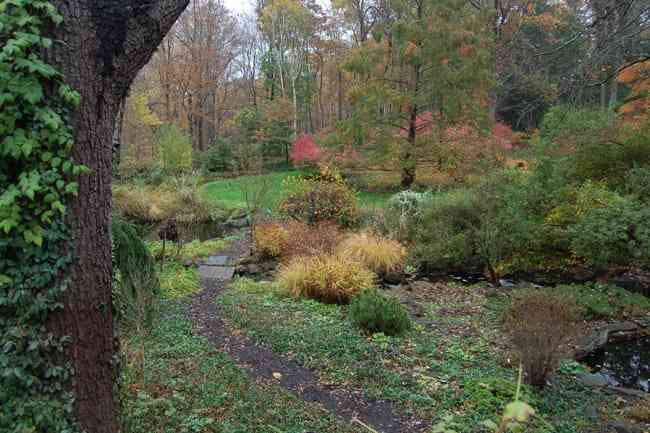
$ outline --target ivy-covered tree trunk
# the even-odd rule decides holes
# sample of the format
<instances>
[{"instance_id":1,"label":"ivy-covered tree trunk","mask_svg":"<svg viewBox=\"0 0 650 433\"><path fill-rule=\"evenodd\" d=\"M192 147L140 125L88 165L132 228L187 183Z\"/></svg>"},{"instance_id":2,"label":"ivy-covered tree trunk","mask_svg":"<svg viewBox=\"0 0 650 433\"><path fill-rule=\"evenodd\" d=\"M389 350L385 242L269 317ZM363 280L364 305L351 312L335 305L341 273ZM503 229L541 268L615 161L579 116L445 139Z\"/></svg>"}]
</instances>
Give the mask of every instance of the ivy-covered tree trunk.
<instances>
[{"instance_id":1,"label":"ivy-covered tree trunk","mask_svg":"<svg viewBox=\"0 0 650 433\"><path fill-rule=\"evenodd\" d=\"M66 354L74 369L72 389L75 397L75 415L82 428L89 433L112 433L118 431L116 399L113 392L117 376L111 293L111 245L110 240L112 136L114 124L120 105L137 73L148 61L158 45L187 4L189 0L52 0L64 18L63 25L54 31L54 44L48 55L48 61L64 73L66 81L81 94L81 102L73 117L74 138L73 157L76 163L86 165L91 171L79 178L79 195L70 203L68 217L74 236L73 252L75 261L70 270L70 282L64 294L63 310L52 315L48 325L56 334L71 336L71 342Z\"/></svg>"}]
</instances>

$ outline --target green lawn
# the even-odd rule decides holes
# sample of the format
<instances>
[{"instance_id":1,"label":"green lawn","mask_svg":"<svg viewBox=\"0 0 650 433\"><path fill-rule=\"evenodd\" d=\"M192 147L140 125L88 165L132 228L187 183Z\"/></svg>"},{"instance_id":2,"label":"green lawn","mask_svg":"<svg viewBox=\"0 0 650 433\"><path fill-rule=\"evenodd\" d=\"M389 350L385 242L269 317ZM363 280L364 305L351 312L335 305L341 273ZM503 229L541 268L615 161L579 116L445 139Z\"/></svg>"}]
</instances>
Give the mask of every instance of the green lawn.
<instances>
[{"instance_id":1,"label":"green lawn","mask_svg":"<svg viewBox=\"0 0 650 433\"><path fill-rule=\"evenodd\" d=\"M207 183L203 187L203 194L208 198L230 209L236 209L245 207L244 192L243 194L242 185L253 178L252 176L244 176L230 179L223 179ZM265 208L274 209L283 197L283 180L291 176L296 176L301 172L297 171L291 171L287 172L278 172L262 175L261 179L268 184L268 191L265 202ZM383 208L391 193L377 193L359 192L358 195L360 205L365 208Z\"/></svg>"}]
</instances>

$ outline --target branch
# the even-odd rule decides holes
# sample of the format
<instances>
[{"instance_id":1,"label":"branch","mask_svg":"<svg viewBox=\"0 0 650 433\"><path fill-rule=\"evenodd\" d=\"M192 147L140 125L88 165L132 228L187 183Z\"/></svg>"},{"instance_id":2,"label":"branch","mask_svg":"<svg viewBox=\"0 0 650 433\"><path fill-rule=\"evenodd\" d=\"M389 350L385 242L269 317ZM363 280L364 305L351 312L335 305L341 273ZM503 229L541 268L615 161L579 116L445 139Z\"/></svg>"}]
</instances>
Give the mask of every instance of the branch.
<instances>
[{"instance_id":1,"label":"branch","mask_svg":"<svg viewBox=\"0 0 650 433\"><path fill-rule=\"evenodd\" d=\"M98 23L101 27L102 13L116 13L115 9L119 8L119 16L126 20L126 23L122 23L124 34L120 52L115 53L115 57L113 61L115 84L120 92L124 94L142 67L148 62L158 46L188 4L190 0L147 0L143 1L131 0L118 2L110 1L113 5L120 4L109 9L96 6L90 6L95 10L99 9L100 14ZM106 21L115 23L115 14L111 17L104 17ZM95 4L104 2L94 1Z\"/></svg>"}]
</instances>

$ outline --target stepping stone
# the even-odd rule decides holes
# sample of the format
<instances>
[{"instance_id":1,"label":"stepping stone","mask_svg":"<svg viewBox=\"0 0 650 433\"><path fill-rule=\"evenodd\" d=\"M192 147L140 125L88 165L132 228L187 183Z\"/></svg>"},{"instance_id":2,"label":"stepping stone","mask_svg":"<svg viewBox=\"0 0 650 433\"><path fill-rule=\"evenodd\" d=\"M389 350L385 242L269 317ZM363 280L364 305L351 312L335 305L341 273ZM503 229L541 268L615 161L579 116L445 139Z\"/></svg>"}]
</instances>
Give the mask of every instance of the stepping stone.
<instances>
[{"instance_id":1,"label":"stepping stone","mask_svg":"<svg viewBox=\"0 0 650 433\"><path fill-rule=\"evenodd\" d=\"M199 269L200 274L203 279L219 280L224 281L231 279L233 277L235 269L234 267L226 266L209 266L201 265Z\"/></svg>"},{"instance_id":2,"label":"stepping stone","mask_svg":"<svg viewBox=\"0 0 650 433\"><path fill-rule=\"evenodd\" d=\"M228 256L223 255L219 256L212 256L208 257L204 264L204 265L211 266L225 266L228 264L230 257Z\"/></svg>"}]
</instances>

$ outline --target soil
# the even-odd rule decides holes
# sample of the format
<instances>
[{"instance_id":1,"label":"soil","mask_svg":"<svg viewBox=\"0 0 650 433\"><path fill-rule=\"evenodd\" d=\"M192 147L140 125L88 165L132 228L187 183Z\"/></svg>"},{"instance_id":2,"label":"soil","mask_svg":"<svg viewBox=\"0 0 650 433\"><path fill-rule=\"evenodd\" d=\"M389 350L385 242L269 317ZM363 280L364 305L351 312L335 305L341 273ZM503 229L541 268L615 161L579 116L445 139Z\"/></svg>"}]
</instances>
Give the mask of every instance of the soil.
<instances>
[{"instance_id":1,"label":"soil","mask_svg":"<svg viewBox=\"0 0 650 433\"><path fill-rule=\"evenodd\" d=\"M380 433L414 433L424 431L428 426L425 422L397 409L393 403L386 401L372 400L363 395L363 390L328 386L320 383L317 373L279 355L264 347L257 344L245 336L229 327L216 301L228 284L228 280L210 278L208 273L201 272L202 278L202 290L192 297L191 319L196 333L203 336L217 348L224 351L235 360L238 365L248 371L253 378L260 383L280 385L304 401L317 403L335 415L353 423L358 423L360 433L364 431L373 432L365 424ZM232 263L246 256L249 252L247 238L233 242L227 249L218 252L219 255L229 256Z\"/></svg>"}]
</instances>

